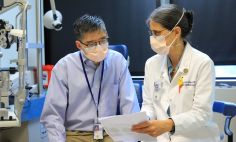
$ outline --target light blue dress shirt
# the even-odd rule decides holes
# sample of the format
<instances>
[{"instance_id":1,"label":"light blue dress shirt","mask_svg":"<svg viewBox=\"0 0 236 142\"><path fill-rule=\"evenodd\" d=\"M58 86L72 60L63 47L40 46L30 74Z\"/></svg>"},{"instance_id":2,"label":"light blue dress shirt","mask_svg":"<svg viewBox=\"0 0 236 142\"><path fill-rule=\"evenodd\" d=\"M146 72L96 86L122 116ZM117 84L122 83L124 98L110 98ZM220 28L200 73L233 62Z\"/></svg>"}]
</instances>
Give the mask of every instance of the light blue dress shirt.
<instances>
[{"instance_id":1,"label":"light blue dress shirt","mask_svg":"<svg viewBox=\"0 0 236 142\"><path fill-rule=\"evenodd\" d=\"M49 141L52 142L64 142L66 138L66 130L93 131L93 125L96 118L96 107L90 93L84 74L79 55L80 51L67 55L58 62L53 69L51 77L50 83L46 97L44 106L41 117L41 123L47 128ZM104 62L104 72L98 109L100 117L110 116L120 114L127 114L140 111L132 79L128 69L127 62L121 54L115 51L109 50ZM82 54L82 56L88 78L95 100L98 101L98 94L100 83L102 64L96 66L93 62L89 60Z\"/></svg>"}]
</instances>

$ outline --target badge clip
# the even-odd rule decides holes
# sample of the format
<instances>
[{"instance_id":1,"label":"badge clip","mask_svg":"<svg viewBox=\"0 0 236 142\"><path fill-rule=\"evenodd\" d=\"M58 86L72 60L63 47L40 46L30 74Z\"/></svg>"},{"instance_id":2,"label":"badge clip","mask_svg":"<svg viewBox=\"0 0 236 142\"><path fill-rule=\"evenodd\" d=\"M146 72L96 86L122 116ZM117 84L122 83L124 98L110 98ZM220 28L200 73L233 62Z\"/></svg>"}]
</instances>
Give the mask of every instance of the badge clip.
<instances>
[{"instance_id":1,"label":"badge clip","mask_svg":"<svg viewBox=\"0 0 236 142\"><path fill-rule=\"evenodd\" d=\"M162 87L162 82L158 81L154 82L154 87L156 91L159 91Z\"/></svg>"}]
</instances>

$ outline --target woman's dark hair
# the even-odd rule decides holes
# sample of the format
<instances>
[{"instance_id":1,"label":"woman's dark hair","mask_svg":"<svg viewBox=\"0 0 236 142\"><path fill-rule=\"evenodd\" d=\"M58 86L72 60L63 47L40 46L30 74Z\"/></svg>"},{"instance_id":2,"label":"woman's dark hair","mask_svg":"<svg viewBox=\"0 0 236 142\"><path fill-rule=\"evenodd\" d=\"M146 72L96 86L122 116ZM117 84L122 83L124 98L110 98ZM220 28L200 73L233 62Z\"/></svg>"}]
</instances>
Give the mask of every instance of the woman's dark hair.
<instances>
[{"instance_id":1,"label":"woman's dark hair","mask_svg":"<svg viewBox=\"0 0 236 142\"><path fill-rule=\"evenodd\" d=\"M75 21L73 25L74 31L74 33L77 39L81 39L85 33L92 32L100 30L105 32L107 33L104 21L99 17L97 16L93 16L86 14L82 16Z\"/></svg>"},{"instance_id":2,"label":"woman's dark hair","mask_svg":"<svg viewBox=\"0 0 236 142\"><path fill-rule=\"evenodd\" d=\"M148 27L151 20L162 25L165 28L169 30L171 30L173 29L175 25L180 27L182 32L181 35L181 37L185 38L192 30L193 24L193 15L192 11L187 11L183 8L181 8L174 4L167 4L156 9L152 12L147 20ZM181 20L180 19L183 13L184 11L184 14ZM178 22L179 20L179 24Z\"/></svg>"}]
</instances>

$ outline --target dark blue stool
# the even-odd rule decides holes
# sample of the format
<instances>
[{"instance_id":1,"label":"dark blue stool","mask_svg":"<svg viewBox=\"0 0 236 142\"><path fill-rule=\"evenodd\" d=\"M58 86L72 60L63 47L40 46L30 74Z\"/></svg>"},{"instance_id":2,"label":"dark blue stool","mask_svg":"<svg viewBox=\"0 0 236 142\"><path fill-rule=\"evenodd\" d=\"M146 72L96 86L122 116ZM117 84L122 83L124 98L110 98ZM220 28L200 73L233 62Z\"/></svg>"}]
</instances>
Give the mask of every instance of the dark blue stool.
<instances>
[{"instance_id":1,"label":"dark blue stool","mask_svg":"<svg viewBox=\"0 0 236 142\"><path fill-rule=\"evenodd\" d=\"M230 123L232 118L236 116L236 104L228 102L219 101L215 101L213 105L213 111L219 113L220 113L225 116L226 116L225 122L224 129L225 134L228 136L228 142L233 142L233 133L231 129L230 128Z\"/></svg>"}]
</instances>

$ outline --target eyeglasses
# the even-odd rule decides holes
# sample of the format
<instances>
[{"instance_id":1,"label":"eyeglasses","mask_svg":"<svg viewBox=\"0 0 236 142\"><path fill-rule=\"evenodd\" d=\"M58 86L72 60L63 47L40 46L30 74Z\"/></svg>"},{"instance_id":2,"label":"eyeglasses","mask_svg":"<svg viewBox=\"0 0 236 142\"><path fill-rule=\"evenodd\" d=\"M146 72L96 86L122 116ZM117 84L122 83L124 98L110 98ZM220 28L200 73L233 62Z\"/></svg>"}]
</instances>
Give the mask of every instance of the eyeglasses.
<instances>
[{"instance_id":1,"label":"eyeglasses","mask_svg":"<svg viewBox=\"0 0 236 142\"><path fill-rule=\"evenodd\" d=\"M79 41L84 45L88 47L86 49L90 48L89 49L96 47L98 45L100 45L108 43L108 38L110 37L105 37L103 38L102 38L97 41L89 41L86 43L85 43L80 40Z\"/></svg>"}]
</instances>

